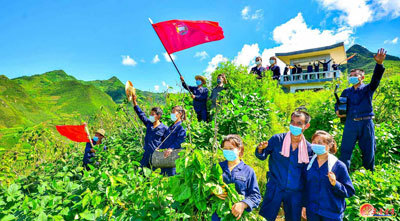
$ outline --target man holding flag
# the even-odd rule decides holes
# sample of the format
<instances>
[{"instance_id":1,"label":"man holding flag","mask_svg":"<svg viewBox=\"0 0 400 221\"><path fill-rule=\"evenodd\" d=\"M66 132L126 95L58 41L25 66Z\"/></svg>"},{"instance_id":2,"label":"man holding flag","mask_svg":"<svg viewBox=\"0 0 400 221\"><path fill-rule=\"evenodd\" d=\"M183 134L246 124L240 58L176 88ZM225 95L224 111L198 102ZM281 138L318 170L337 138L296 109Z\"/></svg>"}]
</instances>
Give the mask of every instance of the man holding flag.
<instances>
[{"instance_id":1,"label":"man holding flag","mask_svg":"<svg viewBox=\"0 0 400 221\"><path fill-rule=\"evenodd\" d=\"M95 157L95 152L97 151L93 148L94 145L98 145L102 143L102 139L104 138L105 132L103 129L100 129L95 132L95 135L91 141L93 142L87 142L86 145L83 160L83 165L87 170L91 170L90 169L88 166L89 163L93 163L93 157ZM92 145L93 143L93 146Z\"/></svg>"},{"instance_id":2,"label":"man holding flag","mask_svg":"<svg viewBox=\"0 0 400 221\"><path fill-rule=\"evenodd\" d=\"M95 155L96 150L95 152L94 145L102 144L102 140L105 136L105 131L104 129L100 129L95 132L95 136L91 139L86 123L85 124L79 125L57 125L56 128L59 133L63 136L67 138L72 141L79 142L86 142L85 152L84 154L83 161L83 165L88 171L89 169L88 164L92 162ZM106 147L103 148L106 149Z\"/></svg>"}]
</instances>

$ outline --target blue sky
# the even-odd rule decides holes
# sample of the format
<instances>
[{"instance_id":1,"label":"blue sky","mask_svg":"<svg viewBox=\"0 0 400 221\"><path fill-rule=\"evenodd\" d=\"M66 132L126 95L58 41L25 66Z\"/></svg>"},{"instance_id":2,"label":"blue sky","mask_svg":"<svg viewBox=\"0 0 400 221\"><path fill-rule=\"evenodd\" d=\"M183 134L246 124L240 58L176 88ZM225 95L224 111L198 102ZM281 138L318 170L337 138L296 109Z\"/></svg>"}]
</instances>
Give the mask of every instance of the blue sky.
<instances>
[{"instance_id":1,"label":"blue sky","mask_svg":"<svg viewBox=\"0 0 400 221\"><path fill-rule=\"evenodd\" d=\"M193 76L212 71L218 63L226 59L233 60L236 64L253 65L254 56L260 55L265 59L276 52L284 52L322 46L344 41L347 48L356 42L375 52L380 46L386 48L389 54L400 56L400 0L383 1L375 0L317 0L247 1L180 1L86 1L69 0L47 1L14 1L0 0L0 73L10 78L26 75L40 74L52 70L61 69L79 79L88 80L107 79L115 75L122 81L131 80L136 88L153 91L164 91L167 84L175 88L179 79L173 65L164 58L165 51L148 21L149 16L155 22L175 19L198 20L210 20L219 22L224 31L225 39L201 45L175 53L177 64L189 84L194 84ZM129 56L128 62L123 65L123 59ZM157 54L160 61L152 62Z\"/></svg>"}]
</instances>

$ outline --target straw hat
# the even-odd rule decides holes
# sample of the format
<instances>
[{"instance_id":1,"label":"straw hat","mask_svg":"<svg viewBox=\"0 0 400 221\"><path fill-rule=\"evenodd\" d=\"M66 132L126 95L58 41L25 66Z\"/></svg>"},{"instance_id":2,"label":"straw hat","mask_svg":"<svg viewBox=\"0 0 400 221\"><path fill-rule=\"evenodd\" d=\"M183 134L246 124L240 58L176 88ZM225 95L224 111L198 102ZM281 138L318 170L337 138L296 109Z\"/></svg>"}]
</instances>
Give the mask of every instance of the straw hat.
<instances>
[{"instance_id":1,"label":"straw hat","mask_svg":"<svg viewBox=\"0 0 400 221\"><path fill-rule=\"evenodd\" d=\"M204 76L199 75L195 76L196 81L197 80L201 80L203 84L206 84L206 78Z\"/></svg>"},{"instance_id":2,"label":"straw hat","mask_svg":"<svg viewBox=\"0 0 400 221\"><path fill-rule=\"evenodd\" d=\"M99 129L94 133L97 133L103 136L104 138L105 134L105 130L103 129Z\"/></svg>"},{"instance_id":3,"label":"straw hat","mask_svg":"<svg viewBox=\"0 0 400 221\"><path fill-rule=\"evenodd\" d=\"M132 96L136 94L135 89L133 86L132 82L128 80L126 83L125 88L126 95L129 101L132 101Z\"/></svg>"}]
</instances>

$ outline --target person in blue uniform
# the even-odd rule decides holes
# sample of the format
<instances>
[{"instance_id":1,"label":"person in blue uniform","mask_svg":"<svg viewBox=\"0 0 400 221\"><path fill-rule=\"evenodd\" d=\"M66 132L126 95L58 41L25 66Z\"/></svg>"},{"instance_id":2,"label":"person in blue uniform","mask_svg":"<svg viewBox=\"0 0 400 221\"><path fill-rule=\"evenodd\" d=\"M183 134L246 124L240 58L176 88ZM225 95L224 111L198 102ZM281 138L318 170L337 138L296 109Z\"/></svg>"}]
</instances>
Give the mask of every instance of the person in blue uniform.
<instances>
[{"instance_id":1,"label":"person in blue uniform","mask_svg":"<svg viewBox=\"0 0 400 221\"><path fill-rule=\"evenodd\" d=\"M314 67L314 72L319 72L319 62L318 61L314 61L313 65Z\"/></svg>"},{"instance_id":2,"label":"person in blue uniform","mask_svg":"<svg viewBox=\"0 0 400 221\"><path fill-rule=\"evenodd\" d=\"M315 153L307 167L306 176L306 200L306 216L308 221L339 221L343 219L346 203L345 198L349 198L355 194L355 190L353 186L346 166L342 161L338 160L334 154L337 152L337 145L332 135L324 131L316 131L312 138L312 142L311 147L314 153Z\"/></svg>"},{"instance_id":3,"label":"person in blue uniform","mask_svg":"<svg viewBox=\"0 0 400 221\"><path fill-rule=\"evenodd\" d=\"M86 145L83 160L83 166L86 170L90 170L89 166L87 165L93 163L96 151L93 147L90 142L87 142ZM95 136L92 139L93 146L94 145L98 145L102 144L102 140L105 136L105 131L102 129L100 129L95 132ZM106 148L107 147L104 147L104 151Z\"/></svg>"},{"instance_id":4,"label":"person in blue uniform","mask_svg":"<svg viewBox=\"0 0 400 221\"><path fill-rule=\"evenodd\" d=\"M269 171L267 174L267 179L266 190L259 214L269 221L275 220L278 214L282 201L285 214L286 221L300 221L301 217L302 209L305 205L305 196L304 192L305 184L305 169L312 153L310 143L305 139L303 132L310 127L310 117L308 113L303 110L296 110L291 114L290 131L287 133L277 134L273 136L268 140L259 144L255 151L255 156L261 160L266 160L269 154Z\"/></svg>"},{"instance_id":5,"label":"person in blue uniform","mask_svg":"<svg viewBox=\"0 0 400 221\"><path fill-rule=\"evenodd\" d=\"M290 65L288 64L287 64L284 69L283 76L285 80L289 80L288 74L291 74L289 73L290 69Z\"/></svg>"},{"instance_id":6,"label":"person in blue uniform","mask_svg":"<svg viewBox=\"0 0 400 221\"><path fill-rule=\"evenodd\" d=\"M150 168L151 164L150 161L152 155L154 151L161 143L168 128L167 126L163 124L160 120L162 116L162 112L161 108L157 107L152 107L149 118L147 118L145 113L139 108L137 101L137 96L133 94L132 98L132 102L134 106L134 109L139 118L143 123L146 127L146 132L144 146L144 151L143 156L140 162L141 166Z\"/></svg>"},{"instance_id":7,"label":"person in blue uniform","mask_svg":"<svg viewBox=\"0 0 400 221\"><path fill-rule=\"evenodd\" d=\"M321 61L319 61L317 62L323 66L323 71L328 71L328 67L329 63L333 60L331 59L328 61L325 60L327 59L323 59L322 63Z\"/></svg>"},{"instance_id":8,"label":"person in blue uniform","mask_svg":"<svg viewBox=\"0 0 400 221\"><path fill-rule=\"evenodd\" d=\"M162 142L159 147L159 149L167 149L163 152L165 158L169 157L173 149L181 149L181 144L185 141L186 137L186 130L183 128L182 123L183 120L186 120L186 115L185 111L182 106L175 106L174 108L173 106L170 116L172 121L174 122L172 126L170 126L164 135L163 141ZM161 174L165 175L172 176L176 174L176 168L161 168Z\"/></svg>"},{"instance_id":9,"label":"person in blue uniform","mask_svg":"<svg viewBox=\"0 0 400 221\"><path fill-rule=\"evenodd\" d=\"M336 63L334 60L332 64L332 69L334 70L338 70L338 69L340 65L341 64L336 64Z\"/></svg>"},{"instance_id":10,"label":"person in blue uniform","mask_svg":"<svg viewBox=\"0 0 400 221\"><path fill-rule=\"evenodd\" d=\"M348 170L350 170L351 158L357 140L362 153L362 163L365 168L372 171L374 170L375 154L376 147L375 138L373 118L374 116L372 104L373 95L379 85L381 79L385 70L383 63L386 57L386 52L383 48L378 50L378 52L374 57L376 64L370 84L363 84L364 76L364 71L361 69L354 69L350 71L349 83L353 85L352 87L346 89L342 92L341 97L347 97L347 115L340 115L336 104L335 107L337 117L346 117L346 120L343 132L340 160L346 164Z\"/></svg>"},{"instance_id":11,"label":"person in blue uniform","mask_svg":"<svg viewBox=\"0 0 400 221\"><path fill-rule=\"evenodd\" d=\"M264 73L266 70L266 68L262 67L262 58L258 56L255 60L256 66L252 67L251 71L249 72L256 75L257 79L261 79L264 75Z\"/></svg>"},{"instance_id":12,"label":"person in blue uniform","mask_svg":"<svg viewBox=\"0 0 400 221\"><path fill-rule=\"evenodd\" d=\"M197 86L188 86L185 82L183 76L180 77L182 84L183 87L187 90L191 92L191 96L193 100L193 105L195 112L196 112L198 121L207 121L207 115L208 115L207 111L207 107L208 89L205 87L206 83L206 78L202 76L198 75L196 76L195 77Z\"/></svg>"},{"instance_id":13,"label":"person in blue uniform","mask_svg":"<svg viewBox=\"0 0 400 221\"><path fill-rule=\"evenodd\" d=\"M243 142L240 136L231 134L227 136L223 139L221 147L223 150L223 154L226 160L219 163L223 171L223 179L226 184L234 183L236 191L240 194L244 196L244 200L240 202L234 204L231 210L232 214L239 220L241 217L244 211L251 212L255 208L257 208L261 200L261 196L257 181L257 178L254 170L240 159L243 155L244 151L244 147ZM227 196L226 190L221 195L217 195L218 198L225 200ZM220 219L215 212L212 217L212 221L220 220Z\"/></svg>"},{"instance_id":14,"label":"person in blue uniform","mask_svg":"<svg viewBox=\"0 0 400 221\"><path fill-rule=\"evenodd\" d=\"M303 72L302 68L300 64L297 64L296 67L297 70L296 71L297 74L301 74Z\"/></svg>"},{"instance_id":15,"label":"person in blue uniform","mask_svg":"<svg viewBox=\"0 0 400 221\"><path fill-rule=\"evenodd\" d=\"M217 86L213 88L212 92L209 98L212 102L211 105L211 109L215 108L217 105L217 100L219 96L219 92L223 91L221 90L226 90L226 86L225 88L224 86L227 82L225 74L219 74L217 77Z\"/></svg>"},{"instance_id":16,"label":"person in blue uniform","mask_svg":"<svg viewBox=\"0 0 400 221\"><path fill-rule=\"evenodd\" d=\"M277 80L281 79L280 78L281 73L280 72L280 68L277 64L277 58L273 56L271 56L269 61L270 63L270 69L273 73L272 79Z\"/></svg>"},{"instance_id":17,"label":"person in blue uniform","mask_svg":"<svg viewBox=\"0 0 400 221\"><path fill-rule=\"evenodd\" d=\"M313 72L313 66L310 61L309 64L307 67L307 73L309 73Z\"/></svg>"}]
</instances>

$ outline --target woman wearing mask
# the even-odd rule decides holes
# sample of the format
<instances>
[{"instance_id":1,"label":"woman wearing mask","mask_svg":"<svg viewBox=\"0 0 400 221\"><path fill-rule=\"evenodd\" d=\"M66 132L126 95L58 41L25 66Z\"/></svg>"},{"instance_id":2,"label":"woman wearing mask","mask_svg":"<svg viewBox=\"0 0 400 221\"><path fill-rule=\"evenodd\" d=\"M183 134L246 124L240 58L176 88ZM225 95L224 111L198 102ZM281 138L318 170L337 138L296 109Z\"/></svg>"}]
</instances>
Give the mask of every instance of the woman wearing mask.
<instances>
[{"instance_id":1,"label":"woman wearing mask","mask_svg":"<svg viewBox=\"0 0 400 221\"><path fill-rule=\"evenodd\" d=\"M182 107L183 106L176 106L172 108L171 116L171 120L174 122L172 126L169 127L164 135L164 139L161 144L160 143L159 149L167 149L165 150L164 151L164 157L167 158L171 153L173 149L179 149L181 148L181 144L185 141L186 135L186 131L182 126L182 120L186 120L186 116L185 111ZM161 174L165 175L172 176L176 174L176 168L161 168Z\"/></svg>"},{"instance_id":2,"label":"woman wearing mask","mask_svg":"<svg viewBox=\"0 0 400 221\"><path fill-rule=\"evenodd\" d=\"M255 60L256 66L255 66L251 69L250 73L257 75L257 79L261 79L263 77L264 73L267 70L263 67L262 66L262 58L258 56Z\"/></svg>"},{"instance_id":3,"label":"woman wearing mask","mask_svg":"<svg viewBox=\"0 0 400 221\"><path fill-rule=\"evenodd\" d=\"M273 73L272 79L277 80L281 79L280 78L280 68L281 67L277 66L277 58L273 56L271 56L269 61L270 63L270 69Z\"/></svg>"},{"instance_id":4,"label":"woman wearing mask","mask_svg":"<svg viewBox=\"0 0 400 221\"><path fill-rule=\"evenodd\" d=\"M146 167L150 168L150 162L151 156L156 148L160 145L164 136L168 129L169 128L160 121L162 114L161 108L157 107L152 107L149 118L147 118L145 113L139 108L137 101L137 96L133 94L132 99L132 104L133 102L135 112L146 127L146 132L144 146L144 153L140 163L142 167Z\"/></svg>"},{"instance_id":5,"label":"woman wearing mask","mask_svg":"<svg viewBox=\"0 0 400 221\"><path fill-rule=\"evenodd\" d=\"M337 150L337 146L333 137L327 132L319 130L313 135L311 148L315 154L312 158L307 168L306 176L307 178L306 187L307 199L306 210L307 220L314 221L319 221L342 220L346 206L345 198L349 198L355 194L354 188L345 164L334 156Z\"/></svg>"},{"instance_id":6,"label":"woman wearing mask","mask_svg":"<svg viewBox=\"0 0 400 221\"><path fill-rule=\"evenodd\" d=\"M223 91L221 90L226 90L226 87L225 89L224 84L226 84L226 78L225 74L219 74L217 77L217 86L214 88L213 89L211 94L209 98L212 102L211 109L212 107L212 109L216 107L216 104L219 92Z\"/></svg>"},{"instance_id":7,"label":"woman wearing mask","mask_svg":"<svg viewBox=\"0 0 400 221\"><path fill-rule=\"evenodd\" d=\"M193 105L195 112L196 112L198 121L207 121L207 107L208 89L203 85L206 85L206 78L202 76L198 75L196 77L195 75L196 83L196 87L192 86L188 86L185 82L183 76L180 77L182 84L183 87L187 90L192 93L191 96L193 100Z\"/></svg>"},{"instance_id":8,"label":"woman wearing mask","mask_svg":"<svg viewBox=\"0 0 400 221\"><path fill-rule=\"evenodd\" d=\"M223 179L226 184L234 183L237 192L246 198L240 202L234 204L231 210L233 215L239 220L245 210L249 212L258 207L261 200L261 196L258 185L256 175L254 171L251 167L247 165L240 159L243 155L244 151L244 146L242 140L239 135L229 135L224 138L221 146L223 150L223 154L226 160L219 163L223 171ZM216 196L221 199L225 200L227 196L226 191L222 194ZM212 215L212 220L220 220L216 213Z\"/></svg>"}]
</instances>

